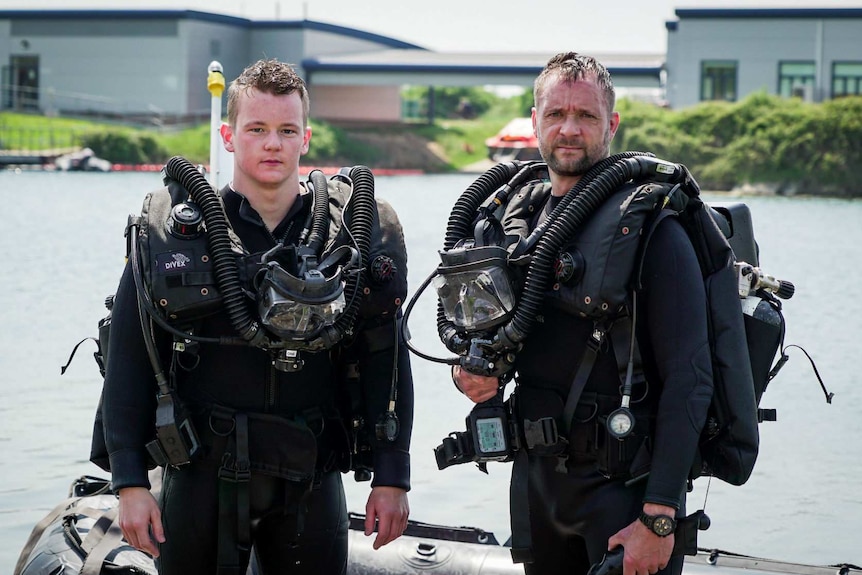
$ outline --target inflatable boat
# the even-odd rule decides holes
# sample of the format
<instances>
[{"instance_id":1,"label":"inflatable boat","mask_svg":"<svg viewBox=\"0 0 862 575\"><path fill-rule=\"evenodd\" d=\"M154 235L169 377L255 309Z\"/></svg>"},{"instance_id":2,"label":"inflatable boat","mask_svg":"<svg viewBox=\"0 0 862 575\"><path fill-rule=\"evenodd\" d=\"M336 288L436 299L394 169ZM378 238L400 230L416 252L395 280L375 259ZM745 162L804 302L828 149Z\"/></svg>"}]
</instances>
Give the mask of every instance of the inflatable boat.
<instances>
[{"instance_id":1,"label":"inflatable boat","mask_svg":"<svg viewBox=\"0 0 862 575\"><path fill-rule=\"evenodd\" d=\"M117 575L158 575L151 556L132 548L123 538L117 522L118 500L111 491L109 480L88 476L72 481L68 498L61 502L35 526L19 557L13 575ZM495 575L523 574L523 567L512 563L509 547L498 542L493 533L478 528L435 525L411 520L404 536L378 550L372 548L373 538L364 536L364 516L350 513L348 575L434 574ZM685 557L684 575L772 575L777 573L805 575L862 575L862 570L856 565L813 566L740 555L716 549L698 548L697 555ZM256 575L257 570L252 560L247 575ZM603 575L616 575L613 569L603 571Z\"/></svg>"}]
</instances>

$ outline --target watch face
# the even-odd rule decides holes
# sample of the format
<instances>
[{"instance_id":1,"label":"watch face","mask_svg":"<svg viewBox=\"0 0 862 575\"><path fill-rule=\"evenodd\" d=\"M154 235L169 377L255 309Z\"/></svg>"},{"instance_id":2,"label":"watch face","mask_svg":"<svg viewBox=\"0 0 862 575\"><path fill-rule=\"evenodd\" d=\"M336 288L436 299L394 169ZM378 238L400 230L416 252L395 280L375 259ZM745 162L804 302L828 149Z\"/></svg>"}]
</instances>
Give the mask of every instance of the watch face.
<instances>
[{"instance_id":1,"label":"watch face","mask_svg":"<svg viewBox=\"0 0 862 575\"><path fill-rule=\"evenodd\" d=\"M673 521L670 517L666 516L657 516L654 521L653 526L653 531L657 534L661 536L666 536L673 532L674 528Z\"/></svg>"}]
</instances>

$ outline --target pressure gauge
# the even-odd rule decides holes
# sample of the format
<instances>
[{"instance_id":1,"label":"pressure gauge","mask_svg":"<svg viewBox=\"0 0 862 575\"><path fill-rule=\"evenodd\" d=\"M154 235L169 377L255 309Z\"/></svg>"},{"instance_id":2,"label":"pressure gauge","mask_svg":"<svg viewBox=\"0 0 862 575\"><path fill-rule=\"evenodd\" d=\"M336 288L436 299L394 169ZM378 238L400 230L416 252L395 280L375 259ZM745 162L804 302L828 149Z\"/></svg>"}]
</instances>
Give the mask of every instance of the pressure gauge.
<instances>
[{"instance_id":1,"label":"pressure gauge","mask_svg":"<svg viewBox=\"0 0 862 575\"><path fill-rule=\"evenodd\" d=\"M614 437L621 440L630 434L634 427L634 419L632 414L629 409L622 407L612 412L608 417L606 423L609 433Z\"/></svg>"}]
</instances>

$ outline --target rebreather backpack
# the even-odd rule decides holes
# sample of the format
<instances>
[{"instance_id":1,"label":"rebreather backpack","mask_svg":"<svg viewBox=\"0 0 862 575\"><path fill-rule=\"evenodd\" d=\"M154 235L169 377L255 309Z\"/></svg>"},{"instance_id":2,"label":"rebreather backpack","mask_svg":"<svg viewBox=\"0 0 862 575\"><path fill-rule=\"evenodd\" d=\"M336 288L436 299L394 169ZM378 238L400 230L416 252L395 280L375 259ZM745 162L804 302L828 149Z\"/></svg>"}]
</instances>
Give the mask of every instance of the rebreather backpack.
<instances>
[{"instance_id":1,"label":"rebreather backpack","mask_svg":"<svg viewBox=\"0 0 862 575\"><path fill-rule=\"evenodd\" d=\"M780 300L792 297L795 289L792 283L776 279L759 269L759 249L754 237L751 214L747 206L741 202L709 205L702 200L695 186L681 192L679 188L668 192L668 201L657 215L651 229L664 217L676 217L687 232L700 263L708 304L709 343L712 358L714 390L705 425L700 436L698 453L690 473L691 480L700 476L713 476L733 485L744 485L753 471L759 448L759 422L776 420L776 410L760 408L760 401L767 386L788 358L784 344L785 321ZM814 367L827 401L831 403L832 395L827 390Z\"/></svg>"}]
</instances>

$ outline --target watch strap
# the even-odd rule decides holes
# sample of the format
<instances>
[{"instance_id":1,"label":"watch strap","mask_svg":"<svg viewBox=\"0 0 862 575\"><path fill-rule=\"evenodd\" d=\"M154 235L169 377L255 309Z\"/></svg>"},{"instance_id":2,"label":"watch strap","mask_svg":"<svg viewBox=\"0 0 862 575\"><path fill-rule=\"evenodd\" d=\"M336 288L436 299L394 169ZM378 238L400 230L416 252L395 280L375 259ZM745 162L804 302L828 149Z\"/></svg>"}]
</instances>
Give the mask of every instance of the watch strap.
<instances>
[{"instance_id":1,"label":"watch strap","mask_svg":"<svg viewBox=\"0 0 862 575\"><path fill-rule=\"evenodd\" d=\"M650 515L642 511L639 516L639 520L656 535L660 537L665 537L673 533L676 528L677 522L673 517L661 514L657 515ZM670 524L670 529L666 531L661 529L657 525L657 521L660 519L664 520L661 522Z\"/></svg>"}]
</instances>

